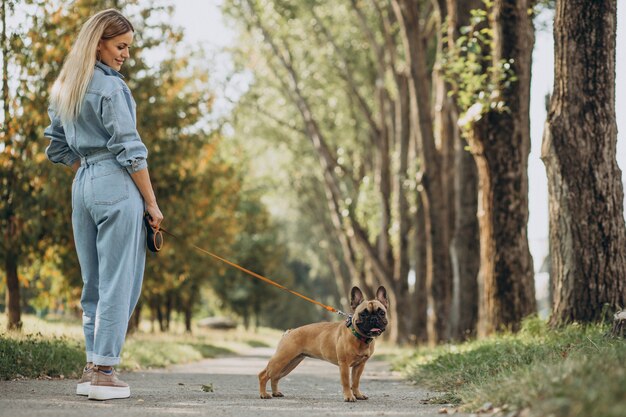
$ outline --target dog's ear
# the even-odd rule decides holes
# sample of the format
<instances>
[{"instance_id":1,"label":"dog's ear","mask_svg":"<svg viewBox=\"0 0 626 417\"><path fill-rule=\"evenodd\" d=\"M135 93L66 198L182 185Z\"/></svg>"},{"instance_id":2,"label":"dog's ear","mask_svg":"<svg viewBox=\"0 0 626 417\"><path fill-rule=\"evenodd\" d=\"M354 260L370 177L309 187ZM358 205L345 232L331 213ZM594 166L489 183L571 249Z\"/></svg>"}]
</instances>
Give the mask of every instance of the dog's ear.
<instances>
[{"instance_id":1,"label":"dog's ear","mask_svg":"<svg viewBox=\"0 0 626 417\"><path fill-rule=\"evenodd\" d=\"M387 310L389 307L389 301L387 297L387 293L386 289L382 286L381 286L377 289L376 294L376 299L382 303Z\"/></svg>"},{"instance_id":2,"label":"dog's ear","mask_svg":"<svg viewBox=\"0 0 626 417\"><path fill-rule=\"evenodd\" d=\"M362 291L357 287L355 287L357 286L353 287L351 291L350 304L353 311L355 310L358 305L362 303L364 299Z\"/></svg>"}]
</instances>

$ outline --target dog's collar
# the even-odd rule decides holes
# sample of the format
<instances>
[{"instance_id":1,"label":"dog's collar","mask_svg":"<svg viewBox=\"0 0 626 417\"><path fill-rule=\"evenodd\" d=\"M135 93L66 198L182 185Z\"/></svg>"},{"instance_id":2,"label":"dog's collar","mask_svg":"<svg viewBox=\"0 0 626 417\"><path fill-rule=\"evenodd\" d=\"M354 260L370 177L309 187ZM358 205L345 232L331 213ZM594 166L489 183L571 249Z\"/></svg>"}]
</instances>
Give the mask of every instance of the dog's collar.
<instances>
[{"instance_id":1,"label":"dog's collar","mask_svg":"<svg viewBox=\"0 0 626 417\"><path fill-rule=\"evenodd\" d=\"M346 320L346 327L348 327L351 331L354 336L359 340L364 343L367 344L371 343L374 339L375 338L369 338L359 333L353 325L352 320L353 316L351 315L350 314Z\"/></svg>"}]
</instances>

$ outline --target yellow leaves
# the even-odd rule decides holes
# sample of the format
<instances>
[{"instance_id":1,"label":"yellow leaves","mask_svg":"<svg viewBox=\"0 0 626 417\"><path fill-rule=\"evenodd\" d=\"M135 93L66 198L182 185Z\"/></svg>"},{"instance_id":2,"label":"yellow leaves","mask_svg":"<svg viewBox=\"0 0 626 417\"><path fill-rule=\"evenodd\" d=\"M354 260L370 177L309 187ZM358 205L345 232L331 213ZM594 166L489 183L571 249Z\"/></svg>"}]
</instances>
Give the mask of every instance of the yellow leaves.
<instances>
[{"instance_id":1,"label":"yellow leaves","mask_svg":"<svg viewBox=\"0 0 626 417\"><path fill-rule=\"evenodd\" d=\"M26 275L19 273L18 274L18 281L21 287L25 288L29 288L30 287L30 283L28 278Z\"/></svg>"},{"instance_id":2,"label":"yellow leaves","mask_svg":"<svg viewBox=\"0 0 626 417\"><path fill-rule=\"evenodd\" d=\"M34 157L35 162L38 163L43 163L47 161L47 158L45 154L43 153L37 153Z\"/></svg>"}]
</instances>

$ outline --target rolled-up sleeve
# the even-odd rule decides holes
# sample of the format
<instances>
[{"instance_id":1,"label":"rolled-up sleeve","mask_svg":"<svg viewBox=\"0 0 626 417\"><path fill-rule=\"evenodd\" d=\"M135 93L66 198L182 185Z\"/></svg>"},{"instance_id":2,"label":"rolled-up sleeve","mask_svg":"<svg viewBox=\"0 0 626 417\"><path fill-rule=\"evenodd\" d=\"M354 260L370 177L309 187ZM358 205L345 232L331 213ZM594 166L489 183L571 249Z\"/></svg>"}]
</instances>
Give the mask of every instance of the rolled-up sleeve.
<instances>
[{"instance_id":1,"label":"rolled-up sleeve","mask_svg":"<svg viewBox=\"0 0 626 417\"><path fill-rule=\"evenodd\" d=\"M119 163L131 174L147 168L147 158L148 152L139 135L137 130L130 96L121 88L109 96L103 98L102 114L104 126L110 136L107 145L108 150L115 155Z\"/></svg>"},{"instance_id":2,"label":"rolled-up sleeve","mask_svg":"<svg viewBox=\"0 0 626 417\"><path fill-rule=\"evenodd\" d=\"M67 143L65 132L59 117L56 114L52 108L48 108L48 114L52 123L44 130L44 135L50 139L50 143L45 152L48 159L54 163L61 163L70 167L79 159L79 156L71 150Z\"/></svg>"}]
</instances>

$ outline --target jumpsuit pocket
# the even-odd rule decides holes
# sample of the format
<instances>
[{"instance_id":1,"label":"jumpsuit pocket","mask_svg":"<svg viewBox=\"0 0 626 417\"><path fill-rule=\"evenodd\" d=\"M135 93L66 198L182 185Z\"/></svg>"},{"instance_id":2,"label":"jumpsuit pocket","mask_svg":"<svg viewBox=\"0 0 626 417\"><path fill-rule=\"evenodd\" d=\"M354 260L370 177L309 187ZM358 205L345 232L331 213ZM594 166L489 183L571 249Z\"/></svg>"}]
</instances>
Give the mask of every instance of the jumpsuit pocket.
<instances>
[{"instance_id":1,"label":"jumpsuit pocket","mask_svg":"<svg viewBox=\"0 0 626 417\"><path fill-rule=\"evenodd\" d=\"M91 183L93 194L93 203L99 205L110 205L115 204L129 198L128 179L128 174L124 168L117 168L113 170L91 178Z\"/></svg>"}]
</instances>

